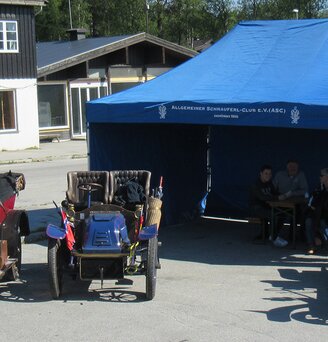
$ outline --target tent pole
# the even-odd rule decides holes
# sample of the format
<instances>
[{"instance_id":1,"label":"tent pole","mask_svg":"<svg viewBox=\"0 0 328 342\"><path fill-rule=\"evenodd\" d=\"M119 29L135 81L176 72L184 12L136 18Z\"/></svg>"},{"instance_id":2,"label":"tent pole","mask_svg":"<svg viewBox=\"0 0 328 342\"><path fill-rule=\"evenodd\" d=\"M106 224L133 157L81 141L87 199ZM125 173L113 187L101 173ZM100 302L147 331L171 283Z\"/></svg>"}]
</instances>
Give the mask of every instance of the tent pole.
<instances>
[{"instance_id":1,"label":"tent pole","mask_svg":"<svg viewBox=\"0 0 328 342\"><path fill-rule=\"evenodd\" d=\"M206 152L207 156L206 161L206 165L207 181L206 188L208 194L211 190L211 173L210 156L210 142L211 128L212 127L208 126L207 137L207 143Z\"/></svg>"},{"instance_id":2,"label":"tent pole","mask_svg":"<svg viewBox=\"0 0 328 342\"><path fill-rule=\"evenodd\" d=\"M87 121L86 128L86 135L87 147L87 151L88 165L88 169L90 172L90 131L89 127L90 123L88 122Z\"/></svg>"}]
</instances>

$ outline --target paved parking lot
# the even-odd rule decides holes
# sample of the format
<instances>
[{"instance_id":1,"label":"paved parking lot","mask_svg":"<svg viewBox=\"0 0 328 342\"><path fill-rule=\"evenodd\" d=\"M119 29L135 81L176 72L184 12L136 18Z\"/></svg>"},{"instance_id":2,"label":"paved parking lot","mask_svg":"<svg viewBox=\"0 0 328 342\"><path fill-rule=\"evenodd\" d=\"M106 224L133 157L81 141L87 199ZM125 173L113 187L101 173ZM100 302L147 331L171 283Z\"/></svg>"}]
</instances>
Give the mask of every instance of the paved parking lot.
<instances>
[{"instance_id":1,"label":"paved parking lot","mask_svg":"<svg viewBox=\"0 0 328 342\"><path fill-rule=\"evenodd\" d=\"M47 251L46 240L23 245L23 269L21 282L0 283L0 305L3 323L0 330L0 341L113 341L117 342L134 341L152 342L265 341L326 341L328 318L328 287L327 258L325 250L321 255L304 256L304 246L298 242L297 249L277 249L269 245L252 245L252 238L256 235L258 227L228 222L202 220L198 222L160 228L160 239L163 244L160 250L162 269L158 271L157 292L153 301L145 301L145 280L143 276L131 277L133 284L117 284L113 281L105 281L102 290L99 282L81 282L65 277L63 295L60 300L54 301L50 297L47 275ZM28 209L34 228L43 228L50 219L57 217L53 210L52 200L61 201L65 195L66 173L68 169L87 169L86 159L72 159L67 154L65 158L59 156L51 161L32 162L15 165L15 170L28 174L27 187L17 200L18 207ZM63 143L53 143L48 149L59 148L72 145ZM9 165L3 164L0 169L6 171ZM73 151L70 147L66 147L65 151ZM79 148L84 145L73 145Z\"/></svg>"},{"instance_id":2,"label":"paved parking lot","mask_svg":"<svg viewBox=\"0 0 328 342\"><path fill-rule=\"evenodd\" d=\"M0 284L1 311L6 323L0 331L0 340L5 341L132 341L220 341L325 341L328 321L328 280L326 255L304 256L301 250L277 249L269 245L253 245L251 239L257 228L233 223L201 221L197 223L161 228L160 239L163 243L160 251L162 268L158 273L157 293L153 301L145 301L145 280L143 276L131 277L135 282L131 285L115 285L115 281L105 281L103 290L98 282L77 282L65 277L63 297L57 301L51 300L47 282L46 247L45 242L23 245L24 261L22 282Z\"/></svg>"}]
</instances>

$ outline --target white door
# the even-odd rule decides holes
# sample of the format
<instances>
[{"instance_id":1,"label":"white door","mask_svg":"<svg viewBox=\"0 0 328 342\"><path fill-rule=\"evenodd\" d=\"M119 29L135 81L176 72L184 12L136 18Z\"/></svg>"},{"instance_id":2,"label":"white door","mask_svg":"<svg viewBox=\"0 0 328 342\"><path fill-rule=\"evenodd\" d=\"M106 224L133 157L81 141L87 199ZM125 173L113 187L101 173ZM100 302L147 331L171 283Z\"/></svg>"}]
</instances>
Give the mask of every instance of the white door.
<instances>
[{"instance_id":1,"label":"white door","mask_svg":"<svg viewBox=\"0 0 328 342\"><path fill-rule=\"evenodd\" d=\"M85 102L96 99L107 95L108 91L107 82L97 82L87 83L70 83L71 121L71 129L73 137L84 136L86 135L86 113Z\"/></svg>"}]
</instances>

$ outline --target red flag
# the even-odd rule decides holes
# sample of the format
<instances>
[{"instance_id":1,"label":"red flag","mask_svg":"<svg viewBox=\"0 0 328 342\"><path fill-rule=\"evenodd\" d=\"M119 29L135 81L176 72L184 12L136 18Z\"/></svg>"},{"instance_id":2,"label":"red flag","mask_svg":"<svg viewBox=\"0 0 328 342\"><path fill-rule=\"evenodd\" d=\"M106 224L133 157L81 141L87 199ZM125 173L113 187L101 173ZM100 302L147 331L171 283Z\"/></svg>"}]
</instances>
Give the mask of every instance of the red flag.
<instances>
[{"instance_id":1,"label":"red flag","mask_svg":"<svg viewBox=\"0 0 328 342\"><path fill-rule=\"evenodd\" d=\"M67 217L66 213L60 208L62 218L66 233L66 240L67 246L69 250L72 250L75 242L75 240L73 232L71 225L68 220Z\"/></svg>"}]
</instances>

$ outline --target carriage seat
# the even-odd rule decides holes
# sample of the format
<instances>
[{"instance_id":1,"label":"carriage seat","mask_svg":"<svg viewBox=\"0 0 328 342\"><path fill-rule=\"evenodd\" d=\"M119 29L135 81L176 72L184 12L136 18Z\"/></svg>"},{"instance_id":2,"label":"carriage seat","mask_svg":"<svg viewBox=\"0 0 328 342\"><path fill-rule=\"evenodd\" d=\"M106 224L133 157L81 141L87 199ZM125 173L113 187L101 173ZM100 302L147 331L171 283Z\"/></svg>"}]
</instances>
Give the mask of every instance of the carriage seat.
<instances>
[{"instance_id":1,"label":"carriage seat","mask_svg":"<svg viewBox=\"0 0 328 342\"><path fill-rule=\"evenodd\" d=\"M88 192L79 189L78 186L85 183L94 183L102 185L102 189L100 189L91 193L91 206L95 205L104 204L108 204L109 194L109 171L71 171L67 173L67 178L68 188L66 192L66 198L68 204L73 204L76 211L79 211L87 208L88 198Z\"/></svg>"},{"instance_id":2,"label":"carriage seat","mask_svg":"<svg viewBox=\"0 0 328 342\"><path fill-rule=\"evenodd\" d=\"M126 184L130 180L136 181L136 182L143 187L144 193L147 201L149 196L150 188L150 184L151 172L146 170L113 170L115 171L110 171L109 176L110 187L109 198L109 203L113 203L114 196L120 188L122 186ZM129 210L135 210L131 207L128 207Z\"/></svg>"}]
</instances>

